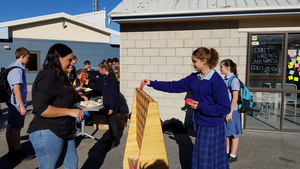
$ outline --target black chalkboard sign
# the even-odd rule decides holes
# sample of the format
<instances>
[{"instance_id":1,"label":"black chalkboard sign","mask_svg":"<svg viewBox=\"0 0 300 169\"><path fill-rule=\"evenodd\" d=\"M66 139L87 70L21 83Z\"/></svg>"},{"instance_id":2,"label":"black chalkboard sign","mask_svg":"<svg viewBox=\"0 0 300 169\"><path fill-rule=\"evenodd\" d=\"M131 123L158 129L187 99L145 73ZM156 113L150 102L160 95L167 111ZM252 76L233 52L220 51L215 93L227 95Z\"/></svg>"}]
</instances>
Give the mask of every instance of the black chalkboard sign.
<instances>
[{"instance_id":1,"label":"black chalkboard sign","mask_svg":"<svg viewBox=\"0 0 300 169\"><path fill-rule=\"evenodd\" d=\"M257 36L252 35L251 47L250 52L251 59L250 60L250 75L253 76L281 76L282 74L282 62L283 58L282 56L283 50L283 43L281 38L272 37L261 35L255 35Z\"/></svg>"}]
</instances>

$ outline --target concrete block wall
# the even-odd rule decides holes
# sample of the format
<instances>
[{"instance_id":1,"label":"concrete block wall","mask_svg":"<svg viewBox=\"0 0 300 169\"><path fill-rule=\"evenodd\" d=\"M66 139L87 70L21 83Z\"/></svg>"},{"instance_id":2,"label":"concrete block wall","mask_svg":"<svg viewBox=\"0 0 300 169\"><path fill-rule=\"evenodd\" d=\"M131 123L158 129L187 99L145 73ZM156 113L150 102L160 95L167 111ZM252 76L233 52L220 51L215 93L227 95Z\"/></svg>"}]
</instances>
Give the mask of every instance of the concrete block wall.
<instances>
[{"instance_id":1,"label":"concrete block wall","mask_svg":"<svg viewBox=\"0 0 300 169\"><path fill-rule=\"evenodd\" d=\"M135 88L139 86L142 79L158 80L163 81L168 81L179 80L195 71L191 65L191 55L194 50L201 46L211 48L215 48L219 53L219 61L230 57L238 66L239 77L245 82L247 45L247 33L243 33L239 32L238 21L204 21L202 22L185 22L175 23L127 24L121 25L121 41L120 48L121 80L120 85L122 93L125 97L130 110L131 111L134 95ZM161 119L164 120L174 117L186 122L188 117L190 119L191 110L185 109L185 98L188 93L183 93L177 94L160 92L146 86L144 90L154 99L158 102ZM219 72L219 64L215 69Z\"/></svg>"}]
</instances>

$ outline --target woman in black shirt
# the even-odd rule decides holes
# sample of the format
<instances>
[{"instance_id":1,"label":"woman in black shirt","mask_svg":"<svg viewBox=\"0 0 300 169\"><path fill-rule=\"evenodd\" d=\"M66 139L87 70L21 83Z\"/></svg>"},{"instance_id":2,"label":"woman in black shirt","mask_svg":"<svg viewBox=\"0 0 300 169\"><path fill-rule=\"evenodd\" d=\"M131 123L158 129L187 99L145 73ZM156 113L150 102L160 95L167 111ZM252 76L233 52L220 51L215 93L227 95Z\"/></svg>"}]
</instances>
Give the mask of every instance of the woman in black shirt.
<instances>
[{"instance_id":1,"label":"woman in black shirt","mask_svg":"<svg viewBox=\"0 0 300 169\"><path fill-rule=\"evenodd\" d=\"M117 132L116 115L119 110L120 106L120 96L119 83L116 78L113 70L111 65L105 60L103 60L98 66L99 72L104 76L102 90L103 100L103 104L107 115L107 119L109 127L110 135L110 140L112 144L112 146L116 146L118 144L116 141L117 136Z\"/></svg>"},{"instance_id":2,"label":"woman in black shirt","mask_svg":"<svg viewBox=\"0 0 300 169\"><path fill-rule=\"evenodd\" d=\"M63 44L54 44L49 50L43 65L43 70L38 73L33 85L32 94L33 114L35 115L28 128L29 138L34 148L38 158L39 168L56 168L58 164L57 163L63 159L65 168L77 168L78 160L75 144L75 123L76 117L79 121L83 119L84 115L83 111L74 107L78 99L76 92L70 83L66 74L65 73L71 63L73 56L72 50L67 46Z\"/></svg>"}]
</instances>

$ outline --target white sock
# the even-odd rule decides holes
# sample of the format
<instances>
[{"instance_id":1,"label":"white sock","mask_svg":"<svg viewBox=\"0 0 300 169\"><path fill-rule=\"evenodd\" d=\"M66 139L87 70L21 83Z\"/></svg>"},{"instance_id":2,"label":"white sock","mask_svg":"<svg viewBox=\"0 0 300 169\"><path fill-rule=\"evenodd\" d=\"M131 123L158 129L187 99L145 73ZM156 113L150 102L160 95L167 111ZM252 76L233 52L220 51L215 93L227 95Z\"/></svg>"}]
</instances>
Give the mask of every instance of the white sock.
<instances>
[{"instance_id":1,"label":"white sock","mask_svg":"<svg viewBox=\"0 0 300 169\"><path fill-rule=\"evenodd\" d=\"M229 154L229 152L226 153Z\"/></svg>"},{"instance_id":2,"label":"white sock","mask_svg":"<svg viewBox=\"0 0 300 169\"><path fill-rule=\"evenodd\" d=\"M236 155L230 154L231 157L236 158Z\"/></svg>"}]
</instances>

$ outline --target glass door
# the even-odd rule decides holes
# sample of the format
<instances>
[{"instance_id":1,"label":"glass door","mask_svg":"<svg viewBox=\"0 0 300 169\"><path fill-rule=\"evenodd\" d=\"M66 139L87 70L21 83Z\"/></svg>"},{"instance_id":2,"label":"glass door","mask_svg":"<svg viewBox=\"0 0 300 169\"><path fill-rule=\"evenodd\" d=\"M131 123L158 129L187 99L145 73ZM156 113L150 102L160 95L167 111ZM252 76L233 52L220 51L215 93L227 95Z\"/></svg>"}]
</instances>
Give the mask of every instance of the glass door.
<instances>
[{"instance_id":1,"label":"glass door","mask_svg":"<svg viewBox=\"0 0 300 169\"><path fill-rule=\"evenodd\" d=\"M299 67L300 61L300 34L288 34L287 51L287 65L285 89L285 96L283 100L283 129L292 130L300 130L300 109L299 111L300 106L299 99L300 95L299 91L300 87L300 65Z\"/></svg>"},{"instance_id":2,"label":"glass door","mask_svg":"<svg viewBox=\"0 0 300 169\"><path fill-rule=\"evenodd\" d=\"M245 120L245 127L254 129L271 130L291 131L300 130L300 101L299 103L300 94L300 34L276 33L270 33L268 34L250 34L249 45L247 77L247 84L251 92L252 92L254 105L252 111L247 113Z\"/></svg>"},{"instance_id":3,"label":"glass door","mask_svg":"<svg viewBox=\"0 0 300 169\"><path fill-rule=\"evenodd\" d=\"M254 102L253 111L247 113L246 122L246 128L258 129L271 130L280 130L281 108L281 104L282 94L280 90L276 89L278 83L280 86L283 82L283 80L284 50L284 34L252 34L249 39L250 53L250 63L248 69L249 80L248 81L250 91L252 91L253 101Z\"/></svg>"}]
</instances>

